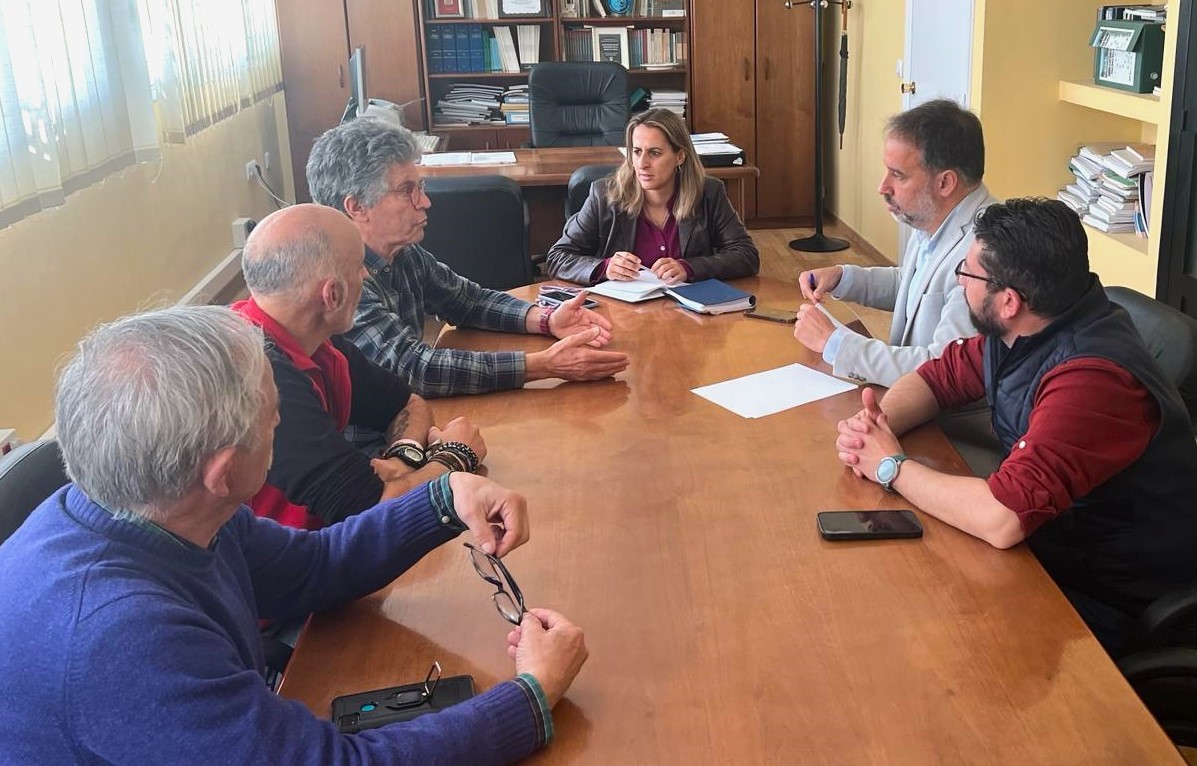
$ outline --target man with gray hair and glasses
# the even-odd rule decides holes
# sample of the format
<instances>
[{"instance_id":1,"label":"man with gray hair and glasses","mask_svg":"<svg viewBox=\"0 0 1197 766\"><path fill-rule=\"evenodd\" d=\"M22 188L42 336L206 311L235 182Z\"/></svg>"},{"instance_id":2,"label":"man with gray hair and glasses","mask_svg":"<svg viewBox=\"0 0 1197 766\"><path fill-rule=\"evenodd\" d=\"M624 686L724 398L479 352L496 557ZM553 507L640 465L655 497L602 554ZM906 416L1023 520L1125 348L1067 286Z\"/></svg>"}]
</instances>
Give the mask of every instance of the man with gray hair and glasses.
<instances>
[{"instance_id":1,"label":"man with gray hair and glasses","mask_svg":"<svg viewBox=\"0 0 1197 766\"><path fill-rule=\"evenodd\" d=\"M349 339L379 365L407 376L414 391L429 398L520 388L527 382L554 377L572 381L600 380L623 371L629 362L624 354L601 349L611 341L611 324L606 318L583 307L584 295L568 301L555 309L536 306L502 292L486 289L454 273L421 246L430 203L416 164L421 152L409 130L376 120L359 119L335 127L316 140L305 170L313 200L342 212L354 223L366 245L366 282ZM552 336L561 339L539 352L476 352L435 348L423 341L425 318L433 314L456 326Z\"/></svg>"},{"instance_id":2,"label":"man with gray hair and glasses","mask_svg":"<svg viewBox=\"0 0 1197 766\"><path fill-rule=\"evenodd\" d=\"M0 549L0 644L0 671L11 703L0 707L0 763L289 763L511 763L541 748L552 735L551 707L559 701L587 657L582 633L558 613L529 609L507 639L518 676L442 712L353 735L270 692L262 680L263 654L256 620L334 608L386 585L431 550L468 529L474 546L502 557L529 538L524 499L486 479L457 471L319 532L298 531L255 517L244 504L262 484L271 460L273 431L278 421L275 384L259 330L224 307L172 308L117 320L86 337L58 380L56 416L63 457L72 482L47 499Z\"/></svg>"}]
</instances>

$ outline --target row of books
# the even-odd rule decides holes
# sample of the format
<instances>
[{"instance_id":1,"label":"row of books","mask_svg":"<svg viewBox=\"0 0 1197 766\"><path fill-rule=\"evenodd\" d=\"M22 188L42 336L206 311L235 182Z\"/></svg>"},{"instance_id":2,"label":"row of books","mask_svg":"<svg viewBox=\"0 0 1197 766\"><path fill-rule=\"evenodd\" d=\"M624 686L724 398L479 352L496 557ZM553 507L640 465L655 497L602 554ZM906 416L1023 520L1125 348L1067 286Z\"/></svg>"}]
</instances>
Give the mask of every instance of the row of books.
<instances>
[{"instance_id":1,"label":"row of books","mask_svg":"<svg viewBox=\"0 0 1197 766\"><path fill-rule=\"evenodd\" d=\"M1069 161L1069 168L1075 180L1059 191L1057 197L1080 215L1084 223L1103 232L1114 233L1137 232L1143 236L1147 235L1150 198L1144 192L1144 183L1150 186L1150 178L1143 178L1152 172L1154 164L1154 147L1149 145L1091 144L1082 147Z\"/></svg>"},{"instance_id":2,"label":"row of books","mask_svg":"<svg viewBox=\"0 0 1197 766\"><path fill-rule=\"evenodd\" d=\"M430 25L425 32L429 74L455 73L518 72L538 62L540 57L540 25L520 25L516 27L516 38L512 37L511 28L506 26L488 28L478 24L461 24L452 26Z\"/></svg>"},{"instance_id":3,"label":"row of books","mask_svg":"<svg viewBox=\"0 0 1197 766\"><path fill-rule=\"evenodd\" d=\"M685 10L683 0L634 0L623 14L641 17L685 17ZM562 0L560 16L564 18L576 18L595 17L607 17L609 12L615 15L620 14L612 10L609 0Z\"/></svg>"},{"instance_id":4,"label":"row of books","mask_svg":"<svg viewBox=\"0 0 1197 766\"><path fill-rule=\"evenodd\" d=\"M525 83L505 87L497 85L464 82L455 83L449 91L435 103L433 116L434 126L441 127L477 124L528 124L529 86Z\"/></svg>"},{"instance_id":5,"label":"row of books","mask_svg":"<svg viewBox=\"0 0 1197 766\"><path fill-rule=\"evenodd\" d=\"M1115 5L1103 5L1098 8L1098 20L1137 20L1162 22L1166 20L1166 5L1160 4L1155 5L1137 4L1117 4Z\"/></svg>"},{"instance_id":6,"label":"row of books","mask_svg":"<svg viewBox=\"0 0 1197 766\"><path fill-rule=\"evenodd\" d=\"M628 29L627 34L628 68L663 68L677 66L685 63L688 54L685 32L680 30L658 29ZM595 40L597 28L565 29L563 37L564 61L583 62L600 60L595 56Z\"/></svg>"}]
</instances>

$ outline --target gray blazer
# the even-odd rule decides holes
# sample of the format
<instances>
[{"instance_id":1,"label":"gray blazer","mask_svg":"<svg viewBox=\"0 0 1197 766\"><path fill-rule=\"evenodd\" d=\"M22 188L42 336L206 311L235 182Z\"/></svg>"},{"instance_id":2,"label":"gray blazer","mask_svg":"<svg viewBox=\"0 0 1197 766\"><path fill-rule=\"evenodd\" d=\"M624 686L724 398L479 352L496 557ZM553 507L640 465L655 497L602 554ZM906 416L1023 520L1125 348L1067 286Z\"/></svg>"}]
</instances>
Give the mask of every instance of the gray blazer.
<instances>
[{"instance_id":1,"label":"gray blazer","mask_svg":"<svg viewBox=\"0 0 1197 766\"><path fill-rule=\"evenodd\" d=\"M959 202L942 224L943 232L935 249L929 255L926 267L933 271L923 285L912 314L907 315L908 296L913 280L915 253L903 253L900 267L863 267L843 265L845 275L851 274L848 287L842 293L838 288L831 293L835 297L894 312L889 341L866 338L856 333L847 333L839 349L833 367L835 375L890 387L902 375L914 370L925 361L940 356L944 348L954 340L977 334L970 319L963 291L953 271L973 243L973 220L977 211L996 201L982 184Z\"/></svg>"},{"instance_id":2,"label":"gray blazer","mask_svg":"<svg viewBox=\"0 0 1197 766\"><path fill-rule=\"evenodd\" d=\"M729 279L755 275L759 270L759 252L729 201L723 183L709 176L705 181L699 214L678 223L680 245L683 256L693 271L693 281L711 278ZM606 202L607 178L593 183L582 209L567 221L561 239L548 251L546 267L548 275L587 285L604 280L591 278L601 261L620 251L632 251L635 241L637 219L617 210Z\"/></svg>"}]
</instances>

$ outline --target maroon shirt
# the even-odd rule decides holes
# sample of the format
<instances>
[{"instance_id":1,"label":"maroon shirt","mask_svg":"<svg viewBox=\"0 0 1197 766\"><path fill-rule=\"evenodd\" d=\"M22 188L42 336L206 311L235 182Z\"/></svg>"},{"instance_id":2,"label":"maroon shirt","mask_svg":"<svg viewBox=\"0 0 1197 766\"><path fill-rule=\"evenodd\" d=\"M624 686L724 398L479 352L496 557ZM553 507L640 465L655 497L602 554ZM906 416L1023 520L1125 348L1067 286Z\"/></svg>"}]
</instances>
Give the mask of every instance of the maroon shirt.
<instances>
[{"instance_id":1,"label":"maroon shirt","mask_svg":"<svg viewBox=\"0 0 1197 766\"><path fill-rule=\"evenodd\" d=\"M663 226L659 228L651 222L643 210L637 219L636 233L632 251L640 260L644 268L651 268L654 263L663 258L670 258L680 261L687 274L687 280L693 276L693 272L687 261L683 258L677 221L673 214L673 209L676 195L669 200L667 207L668 214ZM595 280L604 279L610 258L602 260L593 274Z\"/></svg>"},{"instance_id":2,"label":"maroon shirt","mask_svg":"<svg viewBox=\"0 0 1197 766\"><path fill-rule=\"evenodd\" d=\"M1070 509L1075 498L1084 496L1130 465L1143 454L1159 427L1161 418L1158 402L1129 372L1111 361L1095 357L1077 357L1064 362L1045 374L1036 393L1027 431L1012 447L1010 454L987 480L994 497L1017 514L1023 530L1029 535L1041 525ZM941 357L924 363L916 370L931 389L941 409L952 409L985 397L983 355L984 337L980 335L948 345Z\"/></svg>"}]
</instances>

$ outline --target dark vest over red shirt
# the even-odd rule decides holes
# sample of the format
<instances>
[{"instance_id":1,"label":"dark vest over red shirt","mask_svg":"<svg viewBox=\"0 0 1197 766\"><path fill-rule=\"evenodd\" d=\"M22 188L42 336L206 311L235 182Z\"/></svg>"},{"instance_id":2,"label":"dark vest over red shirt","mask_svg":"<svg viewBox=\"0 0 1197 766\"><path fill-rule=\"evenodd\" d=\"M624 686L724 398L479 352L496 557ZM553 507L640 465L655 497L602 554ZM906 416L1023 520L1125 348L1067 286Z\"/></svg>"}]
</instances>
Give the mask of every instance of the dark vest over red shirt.
<instances>
[{"instance_id":1,"label":"dark vest over red shirt","mask_svg":"<svg viewBox=\"0 0 1197 766\"><path fill-rule=\"evenodd\" d=\"M1018 339L1008 350L999 338L987 338L984 350L985 393L993 410L993 427L1007 454L1028 428L1036 393L1045 374L1071 358L1094 357L1108 360L1127 370L1158 402L1162 422L1142 455L1118 474L1075 501L1071 509L1041 526L1027 541L1053 579L1131 614L1137 614L1150 602L1176 587L1197 582L1197 449L1190 431L1188 414L1176 388L1147 351L1125 310L1109 301L1096 275L1089 290L1076 305L1038 334Z\"/></svg>"},{"instance_id":2,"label":"dark vest over red shirt","mask_svg":"<svg viewBox=\"0 0 1197 766\"><path fill-rule=\"evenodd\" d=\"M335 420L338 430L343 430L348 424L351 410L352 392L348 361L329 341L324 342L310 357L304 353L295 340L285 329L259 307L252 299L233 304L232 309L260 327L268 338L267 355L281 355L308 377L323 406ZM311 530L321 529L325 523L305 506L292 503L280 489L267 482L251 501L250 505L256 515L271 518L286 526Z\"/></svg>"}]
</instances>

